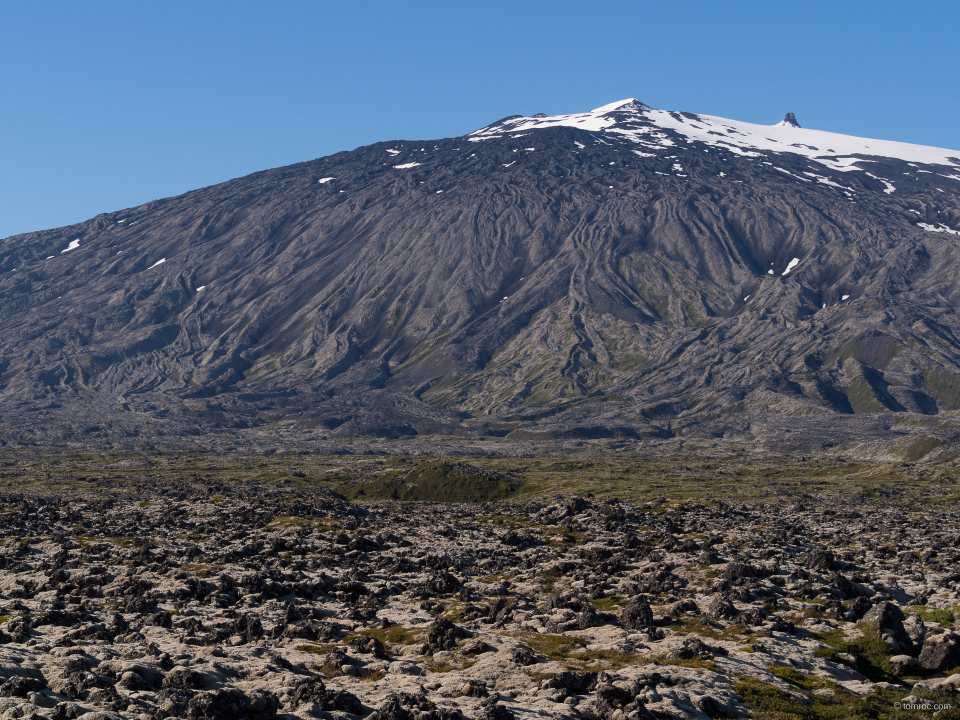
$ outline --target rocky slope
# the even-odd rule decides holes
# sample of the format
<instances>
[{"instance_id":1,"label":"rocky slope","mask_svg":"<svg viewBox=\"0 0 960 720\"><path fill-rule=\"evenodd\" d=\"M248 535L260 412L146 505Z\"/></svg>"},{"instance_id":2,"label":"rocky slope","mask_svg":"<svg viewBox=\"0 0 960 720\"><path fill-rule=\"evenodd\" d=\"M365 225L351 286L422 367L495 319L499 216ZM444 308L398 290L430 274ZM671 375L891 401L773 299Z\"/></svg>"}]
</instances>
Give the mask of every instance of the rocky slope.
<instances>
[{"instance_id":1,"label":"rocky slope","mask_svg":"<svg viewBox=\"0 0 960 720\"><path fill-rule=\"evenodd\" d=\"M321 492L266 490L218 494L173 485L133 500L127 491L50 496L7 493L0 498L0 716L9 718L156 719L232 720L275 717L398 720L549 718L635 718L796 717L899 717L894 702L956 718L960 677L958 516L954 506L836 495L755 505L650 502L642 506L577 497L522 504L349 504Z\"/></svg>"},{"instance_id":2,"label":"rocky slope","mask_svg":"<svg viewBox=\"0 0 960 720\"><path fill-rule=\"evenodd\" d=\"M292 444L330 437L397 436L430 433L553 438L700 435L764 438L772 443L817 446L842 438L885 438L895 429L920 427L945 438L960 402L960 325L956 268L960 259L960 152L854 138L800 128L794 118L769 127L653 109L629 100L580 115L506 119L467 136L436 141L383 143L231 181L67 227L0 240L0 425L4 442L128 443L142 437L189 445L209 434L257 432Z\"/></svg>"}]
</instances>

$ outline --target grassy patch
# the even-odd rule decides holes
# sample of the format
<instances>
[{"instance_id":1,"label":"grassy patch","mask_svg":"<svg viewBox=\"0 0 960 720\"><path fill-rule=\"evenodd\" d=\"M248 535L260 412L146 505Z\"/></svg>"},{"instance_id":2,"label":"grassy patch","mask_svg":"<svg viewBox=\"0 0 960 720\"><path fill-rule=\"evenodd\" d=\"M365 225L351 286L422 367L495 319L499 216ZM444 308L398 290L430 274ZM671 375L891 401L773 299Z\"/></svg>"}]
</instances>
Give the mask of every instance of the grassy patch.
<instances>
[{"instance_id":1,"label":"grassy patch","mask_svg":"<svg viewBox=\"0 0 960 720\"><path fill-rule=\"evenodd\" d=\"M140 542L136 539L131 537L99 537L86 533L76 535L74 539L81 547L85 549L98 543L110 543L125 548L130 548L135 546Z\"/></svg>"},{"instance_id":2,"label":"grassy patch","mask_svg":"<svg viewBox=\"0 0 960 720\"><path fill-rule=\"evenodd\" d=\"M349 642L353 637L362 636L375 638L383 644L388 654L394 655L397 648L404 646L409 646L426 640L426 631L422 629L405 628L401 626L392 626L387 628L362 630L353 635L348 635L345 642Z\"/></svg>"},{"instance_id":3,"label":"grassy patch","mask_svg":"<svg viewBox=\"0 0 960 720\"><path fill-rule=\"evenodd\" d=\"M267 529L274 530L288 528L309 527L327 531L340 529L340 525L333 521L327 520L322 521L305 518L289 516L282 516L274 519L266 525Z\"/></svg>"},{"instance_id":4,"label":"grassy patch","mask_svg":"<svg viewBox=\"0 0 960 720\"><path fill-rule=\"evenodd\" d=\"M297 651L313 654L324 654L336 648L336 644L325 644L321 645L313 644L302 644L296 646Z\"/></svg>"},{"instance_id":5,"label":"grassy patch","mask_svg":"<svg viewBox=\"0 0 960 720\"><path fill-rule=\"evenodd\" d=\"M942 445L942 441L938 438L930 436L921 436L912 442L904 451L904 459L908 462L915 462L925 457L928 453Z\"/></svg>"},{"instance_id":6,"label":"grassy patch","mask_svg":"<svg viewBox=\"0 0 960 720\"><path fill-rule=\"evenodd\" d=\"M773 675L783 680L806 690L812 690L821 687L823 683L822 679L802 673L789 666L769 666L768 668Z\"/></svg>"},{"instance_id":7,"label":"grassy patch","mask_svg":"<svg viewBox=\"0 0 960 720\"><path fill-rule=\"evenodd\" d=\"M519 490L521 482L501 473L470 465L438 461L409 462L409 467L392 467L385 471L363 475L337 485L335 490L349 499L390 499L404 501L468 502L490 501L509 498Z\"/></svg>"},{"instance_id":8,"label":"grassy patch","mask_svg":"<svg viewBox=\"0 0 960 720\"><path fill-rule=\"evenodd\" d=\"M625 598L618 596L609 596L603 598L589 600L596 610L603 612L608 612L615 611L621 608L625 601Z\"/></svg>"},{"instance_id":9,"label":"grassy patch","mask_svg":"<svg viewBox=\"0 0 960 720\"><path fill-rule=\"evenodd\" d=\"M180 565L180 569L195 576L203 578L208 578L218 570L220 567L212 564L201 564L187 563Z\"/></svg>"},{"instance_id":10,"label":"grassy patch","mask_svg":"<svg viewBox=\"0 0 960 720\"><path fill-rule=\"evenodd\" d=\"M659 664L681 667L703 669L713 672L717 672L718 667L714 661L700 658L682 659L668 659L661 657L657 657L656 660Z\"/></svg>"},{"instance_id":11,"label":"grassy patch","mask_svg":"<svg viewBox=\"0 0 960 720\"><path fill-rule=\"evenodd\" d=\"M477 578L477 582L488 584L495 584L512 578L512 574L507 572L500 573Z\"/></svg>"},{"instance_id":12,"label":"grassy patch","mask_svg":"<svg viewBox=\"0 0 960 720\"><path fill-rule=\"evenodd\" d=\"M897 680L892 674L889 659L893 652L883 639L876 623L860 623L858 626L861 632L860 636L852 640L844 639L842 631L838 630L823 634L814 634L815 637L838 652L846 653L853 656L856 660L856 667L863 675L874 682L892 682L896 684Z\"/></svg>"},{"instance_id":13,"label":"grassy patch","mask_svg":"<svg viewBox=\"0 0 960 720\"><path fill-rule=\"evenodd\" d=\"M545 591L551 593L555 591L557 582L565 575L565 572L559 568L554 567L544 571L537 576L537 581L543 589Z\"/></svg>"},{"instance_id":14,"label":"grassy patch","mask_svg":"<svg viewBox=\"0 0 960 720\"><path fill-rule=\"evenodd\" d=\"M649 661L635 653L626 653L612 649L600 649L596 650L577 650L567 658L583 662L577 670L598 672L602 670L615 670L625 667L645 663Z\"/></svg>"},{"instance_id":15,"label":"grassy patch","mask_svg":"<svg viewBox=\"0 0 960 720\"><path fill-rule=\"evenodd\" d=\"M922 620L926 622L935 622L946 628L952 628L959 611L960 611L960 606L955 606L947 609L918 605L916 606L909 606L903 609L907 615L917 615Z\"/></svg>"},{"instance_id":16,"label":"grassy patch","mask_svg":"<svg viewBox=\"0 0 960 720\"><path fill-rule=\"evenodd\" d=\"M816 693L804 702L756 678L740 678L732 687L733 691L742 697L745 705L749 708L751 717L769 720L899 720L903 718L919 718L930 717L933 713L926 711L908 711L898 710L895 705L908 692L901 688L885 689L878 688L874 692L858 697L848 693L833 683L823 681L821 687L833 691L828 693ZM925 694L924 697L932 703L952 705L953 709L941 712L937 718L960 718L955 697L939 694Z\"/></svg>"},{"instance_id":17,"label":"grassy patch","mask_svg":"<svg viewBox=\"0 0 960 720\"><path fill-rule=\"evenodd\" d=\"M554 660L565 660L575 656L576 651L586 646L586 642L579 638L565 635L555 635L524 632L513 634L522 638L522 644L531 652L542 655Z\"/></svg>"}]
</instances>

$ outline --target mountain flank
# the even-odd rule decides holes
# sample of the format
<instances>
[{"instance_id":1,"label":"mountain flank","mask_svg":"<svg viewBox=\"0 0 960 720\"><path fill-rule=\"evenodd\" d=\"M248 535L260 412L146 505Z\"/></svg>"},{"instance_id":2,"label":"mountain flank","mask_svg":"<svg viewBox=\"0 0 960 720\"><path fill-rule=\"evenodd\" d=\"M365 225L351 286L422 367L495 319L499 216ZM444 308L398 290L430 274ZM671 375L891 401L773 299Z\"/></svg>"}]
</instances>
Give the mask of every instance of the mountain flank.
<instances>
[{"instance_id":1,"label":"mountain flank","mask_svg":"<svg viewBox=\"0 0 960 720\"><path fill-rule=\"evenodd\" d=\"M4 443L126 445L149 442L192 448L216 437L273 439L288 446L328 440L438 435L512 440L701 437L757 441L781 447L821 447L853 442L947 453L960 406L960 320L957 315L960 232L960 152L838 135L801 127L792 112L777 126L761 126L691 113L660 111L630 99L579 115L509 117L464 137L430 141L392 141L263 172L62 228L6 238L0 242L0 432Z\"/></svg>"}]
</instances>

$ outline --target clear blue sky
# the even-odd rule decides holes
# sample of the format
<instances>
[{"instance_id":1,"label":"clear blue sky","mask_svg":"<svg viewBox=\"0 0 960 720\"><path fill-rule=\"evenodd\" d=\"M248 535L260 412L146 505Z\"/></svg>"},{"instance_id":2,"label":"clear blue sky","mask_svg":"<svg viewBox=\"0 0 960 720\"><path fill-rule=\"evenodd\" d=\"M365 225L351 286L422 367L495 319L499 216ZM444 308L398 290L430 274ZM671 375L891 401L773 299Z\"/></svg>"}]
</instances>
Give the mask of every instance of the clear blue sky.
<instances>
[{"instance_id":1,"label":"clear blue sky","mask_svg":"<svg viewBox=\"0 0 960 720\"><path fill-rule=\"evenodd\" d=\"M846 0L778 2L656 1L442 2L200 1L50 1L0 0L0 236L63 225L259 170L306 160L381 140L438 138L463 134L510 114L577 112L633 95L653 106L772 124L792 110L804 127L960 149L959 0L906 2Z\"/></svg>"}]
</instances>

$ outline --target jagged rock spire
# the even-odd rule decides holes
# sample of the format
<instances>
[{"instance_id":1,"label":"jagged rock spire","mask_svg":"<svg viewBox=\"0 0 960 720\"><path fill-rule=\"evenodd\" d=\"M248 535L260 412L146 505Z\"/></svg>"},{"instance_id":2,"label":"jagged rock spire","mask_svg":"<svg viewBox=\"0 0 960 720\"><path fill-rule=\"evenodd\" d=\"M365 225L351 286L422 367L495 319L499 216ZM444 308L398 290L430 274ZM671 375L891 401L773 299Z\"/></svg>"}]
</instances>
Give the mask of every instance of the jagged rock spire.
<instances>
[{"instance_id":1,"label":"jagged rock spire","mask_svg":"<svg viewBox=\"0 0 960 720\"><path fill-rule=\"evenodd\" d=\"M779 124L785 126L790 126L799 128L801 127L798 122L796 118L794 113L788 112L785 116L784 120Z\"/></svg>"}]
</instances>

